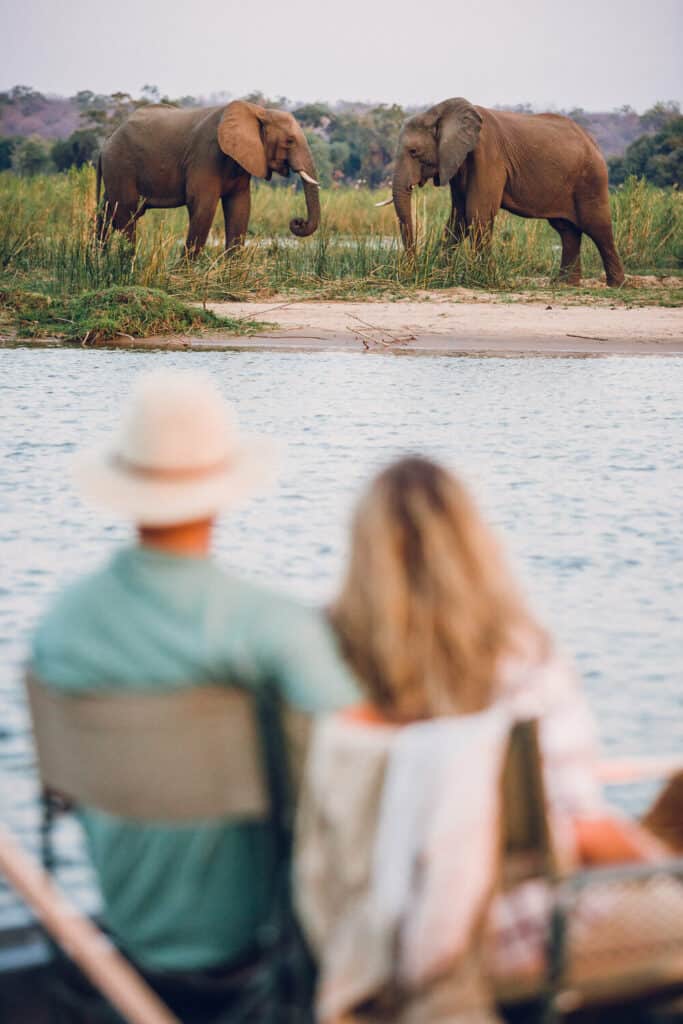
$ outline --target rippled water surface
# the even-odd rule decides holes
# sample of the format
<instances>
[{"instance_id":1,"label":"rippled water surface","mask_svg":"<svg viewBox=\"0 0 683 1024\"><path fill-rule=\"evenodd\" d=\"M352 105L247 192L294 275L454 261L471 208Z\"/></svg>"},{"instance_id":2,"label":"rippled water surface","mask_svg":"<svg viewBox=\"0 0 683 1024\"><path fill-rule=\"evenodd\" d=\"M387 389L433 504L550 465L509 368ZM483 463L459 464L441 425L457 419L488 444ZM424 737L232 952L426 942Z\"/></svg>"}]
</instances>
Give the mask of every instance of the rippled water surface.
<instances>
[{"instance_id":1,"label":"rippled water surface","mask_svg":"<svg viewBox=\"0 0 683 1024\"><path fill-rule=\"evenodd\" d=\"M412 358L332 354L101 352L19 349L0 352L2 472L0 479L0 753L2 816L34 846L36 823L34 771L20 676L33 624L61 584L92 567L129 536L126 528L86 509L69 486L68 462L73 450L105 440L136 372L159 365L202 368L215 374L248 429L269 433L286 442L280 481L274 493L220 524L219 557L232 569L318 602L332 593L343 564L347 521L354 497L371 472L399 452L417 450L433 454L466 475L491 519L505 536L536 609L575 656L596 715L606 753L654 754L683 748L683 359L498 359ZM77 845L72 836L66 878L72 888L84 889ZM1 920L9 920L16 910L10 897L0 895Z\"/></svg>"}]
</instances>

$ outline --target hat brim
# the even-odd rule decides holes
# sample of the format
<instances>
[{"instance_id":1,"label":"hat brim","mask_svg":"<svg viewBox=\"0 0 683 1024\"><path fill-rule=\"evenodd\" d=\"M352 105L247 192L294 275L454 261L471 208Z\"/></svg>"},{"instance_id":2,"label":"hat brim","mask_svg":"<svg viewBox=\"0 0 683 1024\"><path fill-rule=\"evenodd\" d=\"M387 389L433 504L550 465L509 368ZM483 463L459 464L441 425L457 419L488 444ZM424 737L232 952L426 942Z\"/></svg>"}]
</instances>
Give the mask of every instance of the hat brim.
<instances>
[{"instance_id":1,"label":"hat brim","mask_svg":"<svg viewBox=\"0 0 683 1024\"><path fill-rule=\"evenodd\" d=\"M238 506L256 493L267 489L274 481L276 469L276 446L269 438L242 435L239 449L232 453L228 468L187 479L167 479L127 472L124 465L117 461L110 447L79 453L72 462L72 475L84 497L95 504L142 526L170 526L212 517L222 511Z\"/></svg>"}]
</instances>

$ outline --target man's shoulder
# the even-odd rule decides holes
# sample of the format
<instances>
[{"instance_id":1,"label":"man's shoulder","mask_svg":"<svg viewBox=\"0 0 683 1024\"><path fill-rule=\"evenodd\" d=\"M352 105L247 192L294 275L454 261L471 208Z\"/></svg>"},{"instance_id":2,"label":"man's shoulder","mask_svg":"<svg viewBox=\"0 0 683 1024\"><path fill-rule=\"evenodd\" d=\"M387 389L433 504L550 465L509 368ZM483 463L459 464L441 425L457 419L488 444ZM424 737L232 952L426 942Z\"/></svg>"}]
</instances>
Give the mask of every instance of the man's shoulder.
<instances>
[{"instance_id":1,"label":"man's shoulder","mask_svg":"<svg viewBox=\"0 0 683 1024\"><path fill-rule=\"evenodd\" d=\"M320 619L320 611L311 605L275 587L257 581L231 577L231 582L239 601L256 626L284 629Z\"/></svg>"},{"instance_id":2,"label":"man's shoulder","mask_svg":"<svg viewBox=\"0 0 683 1024\"><path fill-rule=\"evenodd\" d=\"M102 565L95 570L71 580L59 589L52 598L39 622L38 629L59 620L65 620L75 615L80 616L92 608L96 595L101 595L107 588L110 575L110 569L108 565Z\"/></svg>"},{"instance_id":3,"label":"man's shoulder","mask_svg":"<svg viewBox=\"0 0 683 1024\"><path fill-rule=\"evenodd\" d=\"M30 661L34 670L47 682L54 682L58 685L76 685L79 670L72 670L72 658L67 655L76 646L82 646L81 639L89 636L93 620L98 616L98 610L112 606L107 597L108 583L107 567L103 566L66 584L52 598L34 629L30 654Z\"/></svg>"}]
</instances>

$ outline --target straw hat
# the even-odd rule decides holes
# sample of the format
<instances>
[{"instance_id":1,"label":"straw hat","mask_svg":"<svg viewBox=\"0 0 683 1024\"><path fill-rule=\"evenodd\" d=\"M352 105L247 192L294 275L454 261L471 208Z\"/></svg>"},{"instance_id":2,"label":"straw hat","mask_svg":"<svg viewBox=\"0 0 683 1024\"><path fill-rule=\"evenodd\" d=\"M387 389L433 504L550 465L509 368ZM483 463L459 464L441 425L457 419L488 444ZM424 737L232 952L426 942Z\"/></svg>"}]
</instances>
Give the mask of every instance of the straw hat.
<instances>
[{"instance_id":1,"label":"straw hat","mask_svg":"<svg viewBox=\"0 0 683 1024\"><path fill-rule=\"evenodd\" d=\"M236 505L273 477L273 444L266 438L240 434L235 410L207 374L174 370L157 370L138 377L123 414L120 429L106 447L79 455L74 462L74 476L86 497L142 525L163 526L189 522L213 516L220 510Z\"/></svg>"}]
</instances>

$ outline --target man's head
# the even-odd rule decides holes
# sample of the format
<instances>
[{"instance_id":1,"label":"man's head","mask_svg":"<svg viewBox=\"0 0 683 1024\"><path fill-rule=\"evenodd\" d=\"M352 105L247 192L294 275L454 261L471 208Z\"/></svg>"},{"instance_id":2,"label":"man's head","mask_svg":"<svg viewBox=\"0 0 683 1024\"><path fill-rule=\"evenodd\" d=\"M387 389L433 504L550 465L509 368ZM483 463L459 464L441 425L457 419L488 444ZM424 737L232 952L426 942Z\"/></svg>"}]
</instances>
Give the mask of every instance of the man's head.
<instances>
[{"instance_id":1,"label":"man's head","mask_svg":"<svg viewBox=\"0 0 683 1024\"><path fill-rule=\"evenodd\" d=\"M102 449L79 456L74 473L86 496L132 521L146 531L174 529L201 522L210 523L221 510L240 503L272 474L272 445L265 439L241 434L234 407L226 400L208 374L173 370L156 370L138 377L113 439Z\"/></svg>"}]
</instances>

